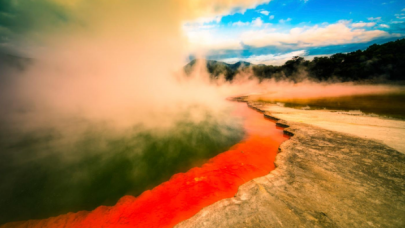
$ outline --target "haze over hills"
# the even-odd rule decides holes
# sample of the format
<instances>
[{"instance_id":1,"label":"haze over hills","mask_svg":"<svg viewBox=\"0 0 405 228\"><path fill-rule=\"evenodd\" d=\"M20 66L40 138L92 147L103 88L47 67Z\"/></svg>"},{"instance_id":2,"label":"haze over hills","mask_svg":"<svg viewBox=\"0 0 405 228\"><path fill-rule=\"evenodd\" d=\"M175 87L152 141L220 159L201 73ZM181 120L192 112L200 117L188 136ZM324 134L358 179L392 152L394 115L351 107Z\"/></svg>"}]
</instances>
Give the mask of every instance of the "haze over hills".
<instances>
[{"instance_id":1,"label":"haze over hills","mask_svg":"<svg viewBox=\"0 0 405 228\"><path fill-rule=\"evenodd\" d=\"M217 79L218 77L222 75L224 76L226 80L231 81L237 73L244 69L249 68L249 67L255 65L253 64L248 62L242 61L237 62L233 64L231 64L219 61L213 60L198 59L194 59L189 63L185 66L185 71L188 75L193 69L193 68L197 62L198 61L205 61L207 69L211 76L211 78Z\"/></svg>"},{"instance_id":2,"label":"haze over hills","mask_svg":"<svg viewBox=\"0 0 405 228\"><path fill-rule=\"evenodd\" d=\"M214 60L204 60L208 71L212 79L217 79L221 76L228 81L232 81L237 74L248 71L259 80L272 79L277 81L286 80L297 82L307 79L315 81L367 81L372 82L405 81L405 38L379 45L375 43L364 50L359 50L348 53L337 53L330 56L316 57L312 61L307 60L297 55L280 66L257 64L244 61L240 61L232 64ZM7 54L0 53L0 68L3 71L10 70L23 70L36 60ZM183 68L188 75L191 72L199 59L194 59Z\"/></svg>"},{"instance_id":3,"label":"haze over hills","mask_svg":"<svg viewBox=\"0 0 405 228\"><path fill-rule=\"evenodd\" d=\"M380 45L376 44L371 45L366 49L348 53L337 53L330 56L320 57L315 57L312 61L306 60L302 57L296 56L286 62L280 66L276 66L260 64L256 65L248 62L238 62L233 64L212 60L205 60L208 71L212 78L217 78L222 74L227 81L232 81L237 74L249 68L253 71L253 76L261 80L265 79L286 80L297 82L307 79L315 81L364 81L375 82L398 81L405 81L405 39L401 39ZM197 60L194 60L185 66L186 73L190 73Z\"/></svg>"},{"instance_id":4,"label":"haze over hills","mask_svg":"<svg viewBox=\"0 0 405 228\"><path fill-rule=\"evenodd\" d=\"M21 57L14 55L3 53L0 52L0 70L4 71L5 69L24 70L32 61L31 59L27 58Z\"/></svg>"}]
</instances>

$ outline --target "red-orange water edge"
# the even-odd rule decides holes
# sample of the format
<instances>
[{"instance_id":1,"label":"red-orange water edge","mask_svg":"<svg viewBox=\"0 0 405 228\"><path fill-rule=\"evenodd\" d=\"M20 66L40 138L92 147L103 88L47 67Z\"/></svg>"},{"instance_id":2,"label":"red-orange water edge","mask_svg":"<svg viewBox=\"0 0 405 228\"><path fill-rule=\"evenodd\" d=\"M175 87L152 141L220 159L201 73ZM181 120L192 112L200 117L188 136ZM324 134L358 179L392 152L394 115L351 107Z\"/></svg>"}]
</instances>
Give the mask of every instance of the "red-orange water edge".
<instances>
[{"instance_id":1,"label":"red-orange water edge","mask_svg":"<svg viewBox=\"0 0 405 228\"><path fill-rule=\"evenodd\" d=\"M211 159L201 167L194 168L185 173L176 174L168 181L150 190L144 192L139 197L123 196L115 206L101 206L90 212L70 213L47 219L7 224L3 227L33 227L37 228L52 227L72 227L76 228L95 227L172 227L178 223L193 216L203 208L222 199L233 197L237 192L239 186L251 179L265 175L275 168L273 163L280 144L288 138L281 130L276 128L274 123L264 118L263 114L248 108L245 103L238 103L235 114L245 117L244 124L247 135L244 140L234 146L229 150Z\"/></svg>"}]
</instances>

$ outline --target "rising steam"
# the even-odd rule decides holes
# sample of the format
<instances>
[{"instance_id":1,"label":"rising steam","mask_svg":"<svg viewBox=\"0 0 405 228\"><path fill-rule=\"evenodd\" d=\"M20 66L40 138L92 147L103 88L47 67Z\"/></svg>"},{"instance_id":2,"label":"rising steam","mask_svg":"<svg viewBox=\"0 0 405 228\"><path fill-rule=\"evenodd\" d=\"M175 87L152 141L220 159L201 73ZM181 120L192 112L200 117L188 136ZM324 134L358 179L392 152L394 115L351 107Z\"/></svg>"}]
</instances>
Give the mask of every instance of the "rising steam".
<instances>
[{"instance_id":1,"label":"rising steam","mask_svg":"<svg viewBox=\"0 0 405 228\"><path fill-rule=\"evenodd\" d=\"M181 29L184 21L220 15L229 12L235 7L252 7L260 1L241 0L235 1L165 0L141 1L74 0L70 1L53 0L27 1L16 1L4 2L13 19L8 22L8 43L0 49L27 57L27 64L17 70L2 71L0 90L0 152L0 192L2 196L0 203L0 222L50 217L62 213L86 209L90 210L100 205L112 205L125 194L136 195L166 180L176 172L182 172L229 148L244 136L238 119L230 118L230 105L226 103L224 94L208 81L196 76L185 78L181 69L187 54L185 37Z\"/></svg>"},{"instance_id":2,"label":"rising steam","mask_svg":"<svg viewBox=\"0 0 405 228\"><path fill-rule=\"evenodd\" d=\"M4 200L0 202L0 223L22 219L41 218L71 211L93 209L101 204L114 204L117 199L125 194L137 194L169 178L171 174L192 167L228 148L244 136L238 119L230 118L231 109L225 98L229 96L243 95L255 92L277 92L279 96L315 96L327 93L342 93L375 92L375 88L348 87L341 85L326 86L310 83L298 85L287 82L260 82L253 80L243 80L251 74L245 71L234 83L210 81L203 63L198 64L191 76L184 75L182 68L187 55L187 40L182 31L182 24L186 21L223 15L237 9L245 9L270 0L152 0L146 1L110 0L42 0L38 1L12 0L6 2L12 16L8 24L8 43L0 49L28 57L30 62L23 69L3 71L0 79L0 151L0 194Z\"/></svg>"}]
</instances>

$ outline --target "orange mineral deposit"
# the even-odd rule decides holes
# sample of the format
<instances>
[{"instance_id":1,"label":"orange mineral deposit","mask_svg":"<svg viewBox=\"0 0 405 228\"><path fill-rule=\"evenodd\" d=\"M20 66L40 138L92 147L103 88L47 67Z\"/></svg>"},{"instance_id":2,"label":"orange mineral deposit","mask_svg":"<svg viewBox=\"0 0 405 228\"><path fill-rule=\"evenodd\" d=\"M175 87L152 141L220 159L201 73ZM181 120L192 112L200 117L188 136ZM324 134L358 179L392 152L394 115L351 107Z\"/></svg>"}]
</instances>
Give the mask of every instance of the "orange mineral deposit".
<instances>
[{"instance_id":1,"label":"orange mineral deposit","mask_svg":"<svg viewBox=\"0 0 405 228\"><path fill-rule=\"evenodd\" d=\"M193 216L205 207L223 199L233 197L237 192L239 186L254 178L266 175L275 168L274 161L280 144L289 138L277 127L274 122L264 118L263 114L249 108L243 103L237 103L235 114L244 118L244 127L247 135L243 140L228 150L211 159L201 167L194 168L185 173L176 174L168 181L163 183L151 190L146 191L137 197L129 196L123 196L115 206L101 206L90 212L84 212L70 213L46 219L4 224L2 227L21 227L50 228L68 227L77 228L112 227L116 228L133 227L146 227L151 228L172 227L180 222Z\"/></svg>"}]
</instances>

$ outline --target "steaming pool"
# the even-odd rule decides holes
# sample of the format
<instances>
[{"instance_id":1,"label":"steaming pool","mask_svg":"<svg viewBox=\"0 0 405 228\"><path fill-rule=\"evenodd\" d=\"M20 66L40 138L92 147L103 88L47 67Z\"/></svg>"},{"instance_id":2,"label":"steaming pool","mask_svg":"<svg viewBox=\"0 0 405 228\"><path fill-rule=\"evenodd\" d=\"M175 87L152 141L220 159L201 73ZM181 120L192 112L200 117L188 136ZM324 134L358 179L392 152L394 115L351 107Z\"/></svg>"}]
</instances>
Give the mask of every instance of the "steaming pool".
<instances>
[{"instance_id":1,"label":"steaming pool","mask_svg":"<svg viewBox=\"0 0 405 228\"><path fill-rule=\"evenodd\" d=\"M221 199L232 197L240 185L256 177L262 176L274 169L274 161L279 145L288 138L274 123L264 118L263 114L248 108L245 103L231 103L234 108L229 115L230 120L221 124L207 112L203 121L196 123L184 119L176 123L176 131L164 132L155 132L137 129L124 136L109 135L107 129L90 127L79 140L71 144L62 144L63 136L49 129L23 134L12 133L7 137L1 137L2 154L1 165L1 181L0 223L37 219L45 219L31 223L32 227L58 227L65 225L72 227L96 227L117 222L124 226L151 227L170 227L185 219L189 218L203 208ZM3 227L14 227L25 223L8 223ZM50 216L59 216L49 220ZM7 131L1 133L6 136Z\"/></svg>"}]
</instances>

